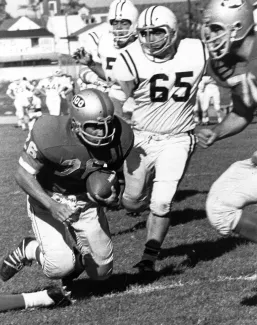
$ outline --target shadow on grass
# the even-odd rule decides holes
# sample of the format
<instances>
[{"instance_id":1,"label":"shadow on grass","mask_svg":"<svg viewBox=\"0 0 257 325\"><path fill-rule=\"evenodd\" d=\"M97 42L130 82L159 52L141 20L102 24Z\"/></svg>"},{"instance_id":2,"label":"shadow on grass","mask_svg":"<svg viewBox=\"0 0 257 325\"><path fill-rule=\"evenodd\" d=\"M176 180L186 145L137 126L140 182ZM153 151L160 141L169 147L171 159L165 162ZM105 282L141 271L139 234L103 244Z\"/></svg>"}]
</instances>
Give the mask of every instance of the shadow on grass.
<instances>
[{"instance_id":1,"label":"shadow on grass","mask_svg":"<svg viewBox=\"0 0 257 325\"><path fill-rule=\"evenodd\" d=\"M216 241L205 241L189 244L181 245L173 248L163 249L162 250L159 257L160 260L164 259L170 256L182 256L186 255L187 256L186 260L182 262L181 266L194 267L198 263L202 261L207 261L212 260L234 249L240 245L247 243L248 241L245 239L237 237L229 237L225 238L221 238Z\"/></svg>"},{"instance_id":2,"label":"shadow on grass","mask_svg":"<svg viewBox=\"0 0 257 325\"><path fill-rule=\"evenodd\" d=\"M204 210L186 209L185 210L177 211L173 211L172 214L171 223L171 227L178 225L185 224L195 220L199 220L204 219L206 218L206 214ZM135 224L131 227L111 234L113 236L117 236L135 232L142 229L146 228L146 222L149 211L145 211L144 214L146 215L134 216L131 218L140 218L144 217L145 219L146 220L141 220L137 223ZM132 216L128 216L129 219Z\"/></svg>"},{"instance_id":3,"label":"shadow on grass","mask_svg":"<svg viewBox=\"0 0 257 325\"><path fill-rule=\"evenodd\" d=\"M207 195L208 193L208 191L189 190L178 190L176 194L175 193L174 201L177 202L183 201L185 199L189 197L191 197L199 194L203 194Z\"/></svg>"},{"instance_id":4,"label":"shadow on grass","mask_svg":"<svg viewBox=\"0 0 257 325\"><path fill-rule=\"evenodd\" d=\"M246 306L252 306L256 307L257 305L257 288L255 288L251 291L254 291L255 294L251 297L243 298L240 304Z\"/></svg>"},{"instance_id":5,"label":"shadow on grass","mask_svg":"<svg viewBox=\"0 0 257 325\"><path fill-rule=\"evenodd\" d=\"M137 273L126 273L114 274L108 279L104 281L94 281L90 279L86 278L82 279L74 280L71 290L72 290L72 297L78 300L88 298L92 296L96 297L100 297L109 294L121 293L129 289L131 285L146 285L152 283L157 280L164 276L180 274L181 272L173 269L173 266L169 266L157 272L148 272L143 274Z\"/></svg>"}]
</instances>

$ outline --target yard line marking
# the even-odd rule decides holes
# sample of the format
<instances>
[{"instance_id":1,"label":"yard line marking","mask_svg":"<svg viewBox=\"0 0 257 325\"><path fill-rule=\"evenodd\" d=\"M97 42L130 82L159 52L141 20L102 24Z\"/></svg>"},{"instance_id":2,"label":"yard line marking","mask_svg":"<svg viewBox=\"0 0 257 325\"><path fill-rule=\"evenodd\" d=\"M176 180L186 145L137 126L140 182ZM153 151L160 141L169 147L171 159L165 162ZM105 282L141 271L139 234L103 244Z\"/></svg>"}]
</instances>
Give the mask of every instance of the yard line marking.
<instances>
[{"instance_id":1,"label":"yard line marking","mask_svg":"<svg viewBox=\"0 0 257 325\"><path fill-rule=\"evenodd\" d=\"M95 297L95 300L100 300L108 298L112 298L115 297L115 298L127 295L140 295L148 293L151 293L155 291L161 291L169 289L172 289L180 287L191 286L198 285L206 283L216 283L234 281L256 281L257 279L257 273L252 275L240 276L236 277L228 276L219 276L215 279L203 280L195 280L186 282L178 281L172 281L172 283L168 285L169 284L161 285L153 285L151 284L143 286L132 286L125 291L116 293L107 294L101 297Z\"/></svg>"}]
</instances>

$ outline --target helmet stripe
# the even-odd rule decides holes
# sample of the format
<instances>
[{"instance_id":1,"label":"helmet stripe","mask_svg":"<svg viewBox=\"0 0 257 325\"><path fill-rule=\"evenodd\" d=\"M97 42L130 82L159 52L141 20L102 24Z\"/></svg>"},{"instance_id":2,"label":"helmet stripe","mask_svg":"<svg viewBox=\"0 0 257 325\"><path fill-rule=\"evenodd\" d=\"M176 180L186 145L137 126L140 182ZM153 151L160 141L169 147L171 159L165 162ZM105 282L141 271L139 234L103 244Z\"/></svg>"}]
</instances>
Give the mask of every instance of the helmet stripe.
<instances>
[{"instance_id":1,"label":"helmet stripe","mask_svg":"<svg viewBox=\"0 0 257 325\"><path fill-rule=\"evenodd\" d=\"M154 6L153 5L151 14L150 19L150 25L153 25L153 20L152 22L153 15L153 11L154 13L155 8L157 8L157 6Z\"/></svg>"},{"instance_id":2,"label":"helmet stripe","mask_svg":"<svg viewBox=\"0 0 257 325\"><path fill-rule=\"evenodd\" d=\"M145 15L145 26L148 26L153 24L152 22L153 12L157 6L154 6L150 7L146 10Z\"/></svg>"},{"instance_id":3,"label":"helmet stripe","mask_svg":"<svg viewBox=\"0 0 257 325\"><path fill-rule=\"evenodd\" d=\"M115 19L117 19L121 17L122 15L122 10L124 5L126 1L122 0L121 0L117 3L115 11Z\"/></svg>"}]
</instances>

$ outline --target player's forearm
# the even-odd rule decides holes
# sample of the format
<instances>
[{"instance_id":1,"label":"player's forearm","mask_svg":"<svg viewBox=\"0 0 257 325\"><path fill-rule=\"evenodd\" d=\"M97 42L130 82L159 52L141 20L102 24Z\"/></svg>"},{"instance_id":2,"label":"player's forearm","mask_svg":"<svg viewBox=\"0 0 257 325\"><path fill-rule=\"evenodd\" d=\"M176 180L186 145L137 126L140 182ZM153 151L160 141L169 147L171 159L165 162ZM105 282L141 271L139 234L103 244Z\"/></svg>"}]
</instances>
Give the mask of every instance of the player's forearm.
<instances>
[{"instance_id":1,"label":"player's forearm","mask_svg":"<svg viewBox=\"0 0 257 325\"><path fill-rule=\"evenodd\" d=\"M99 77L104 80L106 80L105 74L101 64L97 62L93 62L95 63L89 66L89 68L99 76L97 77Z\"/></svg>"},{"instance_id":2,"label":"player's forearm","mask_svg":"<svg viewBox=\"0 0 257 325\"><path fill-rule=\"evenodd\" d=\"M231 112L226 116L222 122L216 125L213 129L213 130L218 136L215 141L223 139L230 136L237 134L244 130L250 122L250 120L237 114L233 112Z\"/></svg>"},{"instance_id":3,"label":"player's forearm","mask_svg":"<svg viewBox=\"0 0 257 325\"><path fill-rule=\"evenodd\" d=\"M126 96L126 99L131 98L129 97L133 98L133 96L135 85L134 80L130 80L126 81L118 81L118 82L121 87L121 88L124 92Z\"/></svg>"},{"instance_id":4,"label":"player's forearm","mask_svg":"<svg viewBox=\"0 0 257 325\"><path fill-rule=\"evenodd\" d=\"M24 191L27 194L42 204L46 209L50 209L52 201L51 197L47 194L38 182L34 176L27 172L24 168L20 166L17 171L15 178L17 183Z\"/></svg>"}]
</instances>

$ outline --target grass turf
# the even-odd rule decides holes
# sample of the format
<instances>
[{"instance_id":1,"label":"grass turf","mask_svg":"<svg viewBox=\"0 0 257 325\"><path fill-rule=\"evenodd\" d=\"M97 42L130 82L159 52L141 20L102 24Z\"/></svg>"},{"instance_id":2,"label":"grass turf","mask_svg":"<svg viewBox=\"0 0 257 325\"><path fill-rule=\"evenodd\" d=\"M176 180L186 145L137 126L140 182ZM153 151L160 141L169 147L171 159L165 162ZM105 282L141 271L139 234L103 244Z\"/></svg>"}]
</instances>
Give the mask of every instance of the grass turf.
<instances>
[{"instance_id":1,"label":"grass turf","mask_svg":"<svg viewBox=\"0 0 257 325\"><path fill-rule=\"evenodd\" d=\"M257 133L255 120L245 131L238 135L217 143L207 150L198 148L193 156L185 177L181 183L173 205L172 224L165 240L161 254L157 262L157 274L149 278L138 275L132 267L140 258L143 248L146 231L145 227L147 216L147 211L138 217L128 216L124 210L107 213L114 245L114 269L113 276L105 282L93 282L84 275L74 282L73 294L76 301L74 305L61 309L39 309L24 311L10 311L0 315L0 323L4 325L17 324L22 325L51 324L138 325L176 325L201 325L234 324L239 325L256 324L257 302L256 282L255 277L257 252L254 244L236 236L224 238L218 235L208 222L205 213L205 202L208 191L214 180L234 161L250 157L255 148ZM0 188L1 229L0 238L0 255L4 256L10 248L14 248L24 236L32 235L31 228L26 212L25 195L15 183L14 178L20 152L26 137L26 133L11 126L0 126L1 151ZM23 270L7 283L0 283L0 293L15 293L35 291L54 283L43 275L38 265L34 264Z\"/></svg>"}]
</instances>

